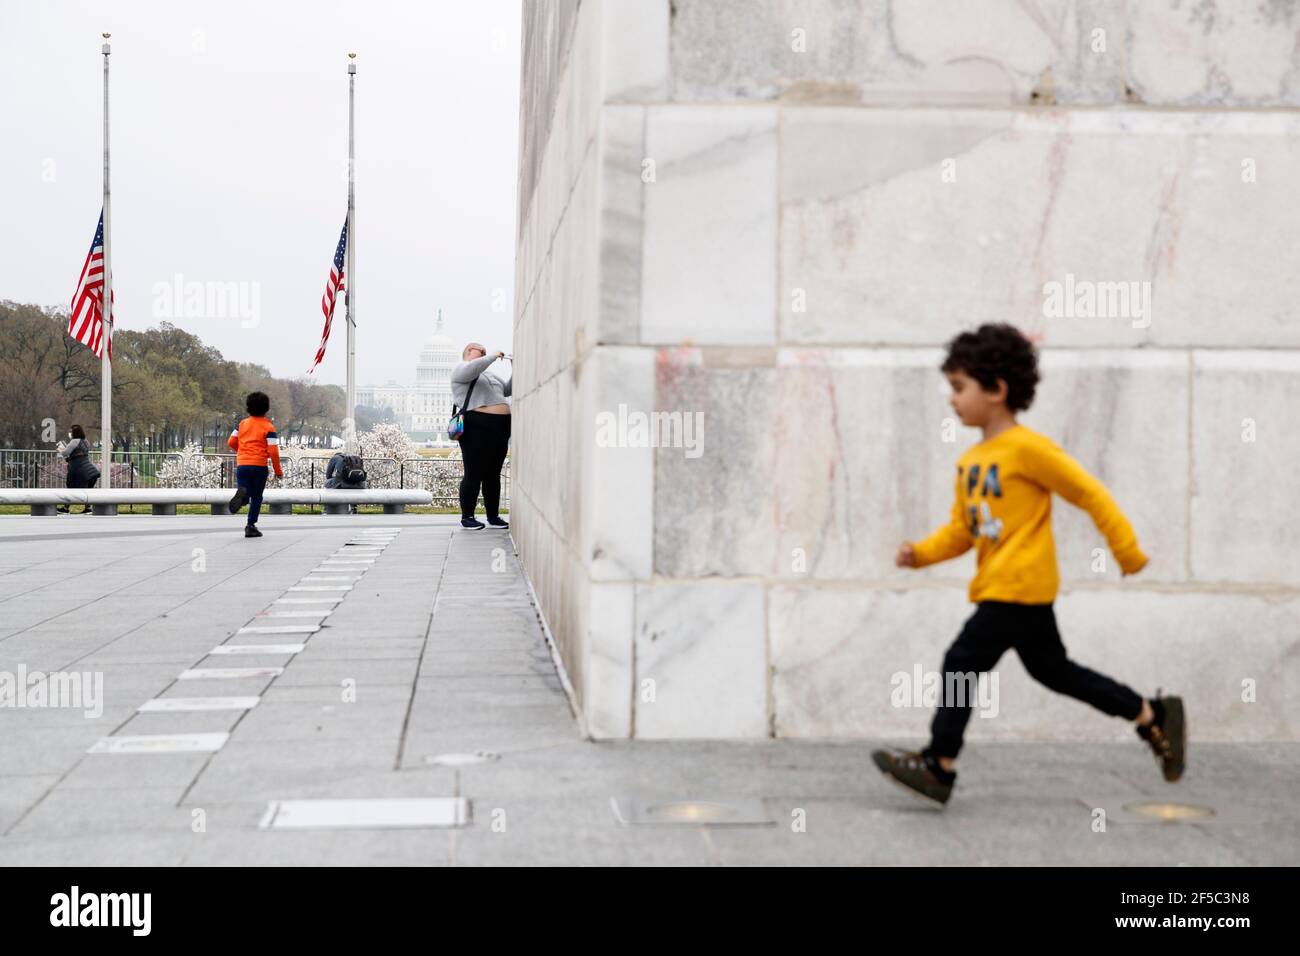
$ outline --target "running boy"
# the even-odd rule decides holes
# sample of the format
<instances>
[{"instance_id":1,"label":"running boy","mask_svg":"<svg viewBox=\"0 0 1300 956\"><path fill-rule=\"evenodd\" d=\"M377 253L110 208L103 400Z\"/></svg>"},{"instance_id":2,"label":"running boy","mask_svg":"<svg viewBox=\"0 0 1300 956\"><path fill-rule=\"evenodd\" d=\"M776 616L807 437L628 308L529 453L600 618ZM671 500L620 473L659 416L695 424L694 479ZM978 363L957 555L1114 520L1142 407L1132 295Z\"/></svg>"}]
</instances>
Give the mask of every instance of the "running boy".
<instances>
[{"instance_id":1,"label":"running boy","mask_svg":"<svg viewBox=\"0 0 1300 956\"><path fill-rule=\"evenodd\" d=\"M245 503L249 503L249 512L244 537L259 537L263 535L256 527L265 487L269 476L268 458L278 479L283 477L278 448L278 438L273 422L266 416L270 405L268 396L260 391L247 395L246 408L250 417L244 418L228 439L228 445L237 452L236 465L237 490L230 502L231 514L238 513Z\"/></svg>"},{"instance_id":2,"label":"running boy","mask_svg":"<svg viewBox=\"0 0 1300 956\"><path fill-rule=\"evenodd\" d=\"M1039 378L1034 346L1009 324L986 324L951 340L942 368L952 389L950 404L964 425L983 429L983 439L959 457L952 520L922 541L903 543L895 558L897 566L919 568L958 556L974 546L977 551L977 570L968 590L976 609L944 657L943 692L931 726L931 744L919 753L875 751L874 764L892 779L941 804L948 801L956 776L955 765L970 712L970 701L948 689L973 684L973 676L991 670L1007 649L1015 648L1029 674L1048 688L1083 701L1108 714L1135 721L1138 735L1150 745L1168 782L1179 780L1186 762L1184 705L1179 697L1144 699L1131 689L1069 660L1058 633L1052 606L1057 593L1058 575L1051 523L1052 493L1087 511L1105 537L1125 576L1138 572L1148 563L1132 528L1104 486L1052 441L1015 421L1017 413L1030 407Z\"/></svg>"}]
</instances>

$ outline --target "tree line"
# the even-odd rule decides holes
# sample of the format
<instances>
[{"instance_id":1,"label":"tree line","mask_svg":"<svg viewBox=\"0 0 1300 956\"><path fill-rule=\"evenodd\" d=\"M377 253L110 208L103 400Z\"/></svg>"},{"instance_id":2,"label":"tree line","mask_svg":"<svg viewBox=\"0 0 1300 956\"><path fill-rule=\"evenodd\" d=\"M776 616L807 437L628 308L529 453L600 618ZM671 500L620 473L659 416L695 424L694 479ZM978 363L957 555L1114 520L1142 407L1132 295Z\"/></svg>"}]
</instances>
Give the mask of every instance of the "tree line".
<instances>
[{"instance_id":1,"label":"tree line","mask_svg":"<svg viewBox=\"0 0 1300 956\"><path fill-rule=\"evenodd\" d=\"M191 442L223 452L231 428L244 414L245 394L258 389L269 395L278 432L287 439L328 447L331 436L341 434L346 402L344 388L303 379L276 378L263 365L226 360L217 349L169 322L143 331L120 330L114 335L112 381L113 423L112 448L125 451L178 449ZM72 424L81 424L93 443L100 438L101 363L92 351L66 334L68 310L0 301L0 446L32 448L49 446L51 435L61 438ZM358 431L392 419L391 411L357 407Z\"/></svg>"}]
</instances>

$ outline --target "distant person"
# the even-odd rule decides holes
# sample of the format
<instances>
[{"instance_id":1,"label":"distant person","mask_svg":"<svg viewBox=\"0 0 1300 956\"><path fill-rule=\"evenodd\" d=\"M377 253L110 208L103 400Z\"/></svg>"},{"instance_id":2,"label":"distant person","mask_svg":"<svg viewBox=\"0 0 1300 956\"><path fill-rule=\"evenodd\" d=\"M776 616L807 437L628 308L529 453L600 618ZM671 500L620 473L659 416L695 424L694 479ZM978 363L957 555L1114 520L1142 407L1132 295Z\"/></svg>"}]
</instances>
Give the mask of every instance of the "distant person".
<instances>
[{"instance_id":1,"label":"distant person","mask_svg":"<svg viewBox=\"0 0 1300 956\"><path fill-rule=\"evenodd\" d=\"M325 477L325 489L362 490L367 488L367 479L363 461L360 456L339 451L332 456L327 465ZM357 513L357 506L354 504L349 506L350 513Z\"/></svg>"},{"instance_id":2,"label":"distant person","mask_svg":"<svg viewBox=\"0 0 1300 956\"><path fill-rule=\"evenodd\" d=\"M1103 535L1125 576L1136 574L1148 563L1133 529L1106 488L1053 441L1017 422L1016 414L1030 407L1039 378L1036 350L1020 331L1008 324L986 324L953 338L942 366L952 390L950 405L965 426L982 428L982 439L958 458L952 519L924 540L902 543L894 560L899 567L925 567L977 549L976 571L968 595L977 608L943 658L941 698L932 722L930 744L920 752L875 751L872 758L882 772L912 790L941 804L948 801L956 778L955 764L971 712L971 687L1013 647L1029 675L1049 689L1087 703L1103 713L1134 722L1137 735L1151 748L1167 782L1178 781L1185 766L1186 724L1183 701L1175 696L1143 697L1132 689L1069 659L1058 631L1053 609L1059 577L1050 516L1053 493L1087 511Z\"/></svg>"},{"instance_id":3,"label":"distant person","mask_svg":"<svg viewBox=\"0 0 1300 956\"><path fill-rule=\"evenodd\" d=\"M243 419L228 439L228 444L236 453L236 476L237 490L230 502L230 512L235 515L247 502L250 506L244 537L259 537L263 534L256 527L264 491L269 476L268 459L278 479L283 477L278 448L278 437L273 423L267 415L270 405L269 397L263 392L253 392L247 396L246 405L249 417Z\"/></svg>"},{"instance_id":4,"label":"distant person","mask_svg":"<svg viewBox=\"0 0 1300 956\"><path fill-rule=\"evenodd\" d=\"M86 439L82 426L74 424L68 434L68 443L59 442L56 448L59 455L67 461L66 487L70 489L90 489L97 483L101 476L99 471L90 459L90 446ZM70 505L60 505L56 510L62 513L70 513ZM91 513L90 505L85 505L79 514Z\"/></svg>"},{"instance_id":5,"label":"distant person","mask_svg":"<svg viewBox=\"0 0 1300 956\"><path fill-rule=\"evenodd\" d=\"M509 443L511 423L511 406L504 400L512 395L512 378L502 378L488 367L507 357L499 351L489 355L483 345L470 342L463 351L462 360L452 372L452 395L455 408L459 410L465 427L459 439L464 467L464 474L459 489L462 528L478 530L486 526L474 517L481 486L488 526L508 529L508 523L499 517L500 478Z\"/></svg>"}]
</instances>

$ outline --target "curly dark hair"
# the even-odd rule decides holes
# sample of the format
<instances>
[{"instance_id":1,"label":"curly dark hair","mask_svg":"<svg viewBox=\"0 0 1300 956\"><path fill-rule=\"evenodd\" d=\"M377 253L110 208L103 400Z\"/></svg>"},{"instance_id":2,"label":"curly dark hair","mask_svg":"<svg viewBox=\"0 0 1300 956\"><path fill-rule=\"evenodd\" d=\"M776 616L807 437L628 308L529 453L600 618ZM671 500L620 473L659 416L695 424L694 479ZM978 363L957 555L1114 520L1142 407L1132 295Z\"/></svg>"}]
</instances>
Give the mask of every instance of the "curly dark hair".
<instances>
[{"instance_id":1,"label":"curly dark hair","mask_svg":"<svg viewBox=\"0 0 1300 956\"><path fill-rule=\"evenodd\" d=\"M973 332L962 332L949 342L947 354L940 370L946 372L962 372L974 379L986 390L996 389L999 378L1007 383L1006 406L1012 412L1028 410L1034 398L1036 385L1040 380L1037 364L1037 352L1033 344L1015 327L1006 323L986 323Z\"/></svg>"},{"instance_id":2,"label":"curly dark hair","mask_svg":"<svg viewBox=\"0 0 1300 956\"><path fill-rule=\"evenodd\" d=\"M246 399L246 409L251 416L265 416L269 410L270 404L269 398L264 392L256 391L249 394Z\"/></svg>"}]
</instances>

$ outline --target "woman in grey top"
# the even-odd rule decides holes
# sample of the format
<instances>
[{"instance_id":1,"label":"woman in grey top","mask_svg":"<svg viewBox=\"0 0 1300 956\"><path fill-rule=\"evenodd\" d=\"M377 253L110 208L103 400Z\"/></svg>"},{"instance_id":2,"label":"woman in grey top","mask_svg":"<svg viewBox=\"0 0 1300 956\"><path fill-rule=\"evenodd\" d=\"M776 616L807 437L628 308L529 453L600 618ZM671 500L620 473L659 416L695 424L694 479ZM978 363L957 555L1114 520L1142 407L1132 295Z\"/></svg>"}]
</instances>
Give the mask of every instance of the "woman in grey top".
<instances>
[{"instance_id":1,"label":"woman in grey top","mask_svg":"<svg viewBox=\"0 0 1300 956\"><path fill-rule=\"evenodd\" d=\"M58 454L67 461L67 470L66 487L71 488L91 488L100 478L99 472L90 460L90 446L86 440L83 428L79 425L73 425L68 435L69 443L60 442L56 447ZM62 505L55 510L64 513L70 513L70 506ZM92 511L87 504L80 513L85 514Z\"/></svg>"},{"instance_id":2,"label":"woman in grey top","mask_svg":"<svg viewBox=\"0 0 1300 956\"><path fill-rule=\"evenodd\" d=\"M486 527L474 515L481 485L488 525L505 529L509 525L499 517L500 477L510 438L510 405L505 400L512 395L512 377L504 378L489 367L506 357L499 351L489 355L483 345L470 342L463 351L462 360L451 373L452 402L462 413L464 429L459 441L464 465L464 472L459 491L463 527L477 530Z\"/></svg>"}]
</instances>

